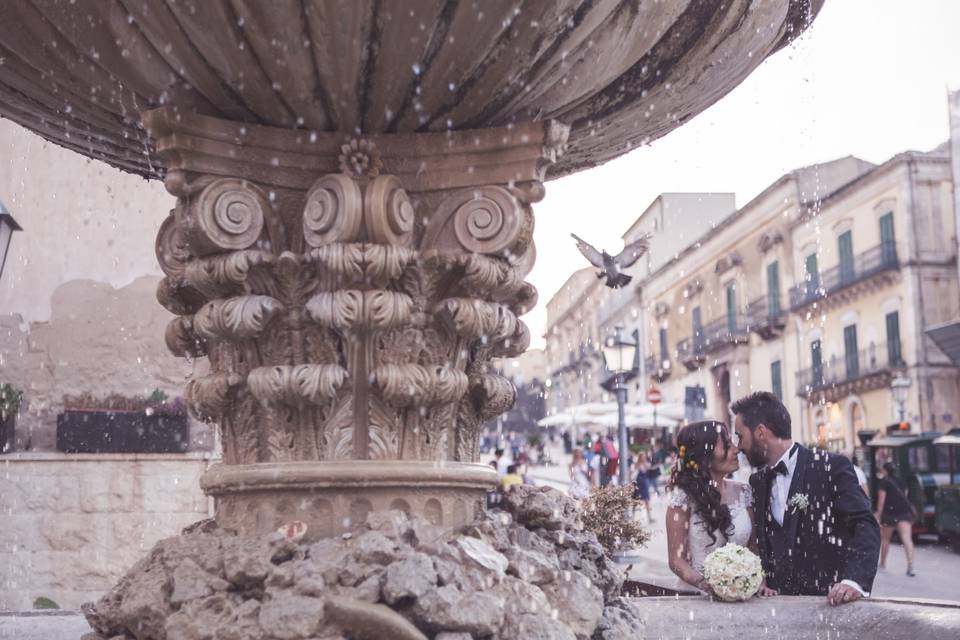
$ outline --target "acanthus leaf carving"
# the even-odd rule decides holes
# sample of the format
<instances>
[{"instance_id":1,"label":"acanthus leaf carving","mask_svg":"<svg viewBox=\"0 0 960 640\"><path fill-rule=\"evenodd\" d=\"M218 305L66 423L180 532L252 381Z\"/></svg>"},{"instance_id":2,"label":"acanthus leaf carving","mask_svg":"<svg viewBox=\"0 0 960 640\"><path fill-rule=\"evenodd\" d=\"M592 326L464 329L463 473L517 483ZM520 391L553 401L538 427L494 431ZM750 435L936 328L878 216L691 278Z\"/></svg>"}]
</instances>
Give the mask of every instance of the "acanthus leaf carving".
<instances>
[{"instance_id":1,"label":"acanthus leaf carving","mask_svg":"<svg viewBox=\"0 0 960 640\"><path fill-rule=\"evenodd\" d=\"M214 339L239 340L253 338L261 334L269 323L283 310L283 305L277 300L268 296L251 295L210 301L193 316L193 330L202 338L209 340Z\"/></svg>"},{"instance_id":2,"label":"acanthus leaf carving","mask_svg":"<svg viewBox=\"0 0 960 640\"><path fill-rule=\"evenodd\" d=\"M274 254L261 250L242 250L193 260L185 268L183 274L183 282L201 293L208 298L219 298L230 294L242 292L245 284L256 270L262 271L260 279L269 278L269 267L274 261ZM261 290L265 287L254 287Z\"/></svg>"},{"instance_id":3,"label":"acanthus leaf carving","mask_svg":"<svg viewBox=\"0 0 960 640\"><path fill-rule=\"evenodd\" d=\"M469 339L481 338L489 342L495 342L512 335L516 330L518 321L515 315L504 305L471 298L449 298L440 302L434 311L439 320L459 336Z\"/></svg>"},{"instance_id":4,"label":"acanthus leaf carving","mask_svg":"<svg viewBox=\"0 0 960 640\"><path fill-rule=\"evenodd\" d=\"M302 364L293 366L274 365L255 368L248 374L247 383L251 393L261 401L295 404L306 402L319 405L336 398L348 377L348 371L339 365Z\"/></svg>"},{"instance_id":5,"label":"acanthus leaf carving","mask_svg":"<svg viewBox=\"0 0 960 640\"><path fill-rule=\"evenodd\" d=\"M505 377L493 374L485 374L470 378L470 390L479 413L480 423L507 411L514 406L516 398L516 390L512 382Z\"/></svg>"},{"instance_id":6,"label":"acanthus leaf carving","mask_svg":"<svg viewBox=\"0 0 960 640\"><path fill-rule=\"evenodd\" d=\"M322 292L314 296L308 301L306 308L311 318L321 326L345 331L366 328L381 330L402 326L410 321L413 305L412 298L408 295L397 292L375 289L366 291L350 290L343 290L332 292Z\"/></svg>"},{"instance_id":7,"label":"acanthus leaf carving","mask_svg":"<svg viewBox=\"0 0 960 640\"><path fill-rule=\"evenodd\" d=\"M181 276L165 276L158 284L156 295L158 302L166 309L175 315L191 315L200 309L206 301L199 291L183 285Z\"/></svg>"},{"instance_id":8,"label":"acanthus leaf carving","mask_svg":"<svg viewBox=\"0 0 960 640\"><path fill-rule=\"evenodd\" d=\"M177 357L201 357L207 354L207 346L204 339L197 335L193 328L193 318L189 316L179 316L168 322L165 333L165 341L169 350Z\"/></svg>"},{"instance_id":9,"label":"acanthus leaf carving","mask_svg":"<svg viewBox=\"0 0 960 640\"><path fill-rule=\"evenodd\" d=\"M321 273L328 272L341 278L347 283L357 283L362 281L364 275L365 245L358 243L338 243L321 246L310 250L307 255L308 260L318 266Z\"/></svg>"},{"instance_id":10,"label":"acanthus leaf carving","mask_svg":"<svg viewBox=\"0 0 960 640\"><path fill-rule=\"evenodd\" d=\"M215 373L206 376L194 379L188 382L186 389L186 399L190 410L196 418L205 421L217 421L228 411L233 400L231 392L242 384L242 377L233 373Z\"/></svg>"},{"instance_id":11,"label":"acanthus leaf carving","mask_svg":"<svg viewBox=\"0 0 960 640\"><path fill-rule=\"evenodd\" d=\"M408 248L385 245L367 244L363 246L363 266L365 278L374 286L382 288L388 283L401 278L407 268L415 262L418 253Z\"/></svg>"},{"instance_id":12,"label":"acanthus leaf carving","mask_svg":"<svg viewBox=\"0 0 960 640\"><path fill-rule=\"evenodd\" d=\"M468 378L463 372L444 366L426 366L415 364L386 364L377 368L371 377L372 383L380 390L385 402L393 408L404 408L414 406L425 407L457 401L467 392Z\"/></svg>"}]
</instances>

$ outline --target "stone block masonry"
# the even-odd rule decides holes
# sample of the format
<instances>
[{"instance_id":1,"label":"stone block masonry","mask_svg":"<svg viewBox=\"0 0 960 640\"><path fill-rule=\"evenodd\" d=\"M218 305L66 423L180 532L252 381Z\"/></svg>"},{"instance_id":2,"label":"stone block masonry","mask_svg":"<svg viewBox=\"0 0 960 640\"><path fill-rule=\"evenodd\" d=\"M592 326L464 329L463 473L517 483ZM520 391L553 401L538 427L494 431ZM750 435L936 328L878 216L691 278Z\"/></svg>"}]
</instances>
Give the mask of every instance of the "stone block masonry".
<instances>
[{"instance_id":1,"label":"stone block masonry","mask_svg":"<svg viewBox=\"0 0 960 640\"><path fill-rule=\"evenodd\" d=\"M102 454L19 453L0 456L0 610L30 610L35 597L49 597L63 608L76 609L83 603L100 597L160 539L179 533L185 526L213 515L213 502L199 489L199 478L214 460L209 453L163 454Z\"/></svg>"}]
</instances>

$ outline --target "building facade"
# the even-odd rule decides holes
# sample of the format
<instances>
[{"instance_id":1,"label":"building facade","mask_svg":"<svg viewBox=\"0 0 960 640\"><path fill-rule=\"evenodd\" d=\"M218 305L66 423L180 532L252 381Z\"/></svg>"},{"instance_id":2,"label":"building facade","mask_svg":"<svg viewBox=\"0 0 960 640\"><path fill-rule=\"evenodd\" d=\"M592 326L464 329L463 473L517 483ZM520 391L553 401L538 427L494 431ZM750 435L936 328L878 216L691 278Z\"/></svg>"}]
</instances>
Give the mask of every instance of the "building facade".
<instances>
[{"instance_id":1,"label":"building facade","mask_svg":"<svg viewBox=\"0 0 960 640\"><path fill-rule=\"evenodd\" d=\"M912 431L946 431L960 424L960 371L926 334L927 330L960 317L957 251L957 219L949 144L928 153L904 152L878 166L851 156L791 171L738 210L731 194L663 194L650 205L624 235L625 243L652 232L652 251L630 271L634 282L619 291L606 289L589 268L576 272L547 305L547 415L580 403L605 400L598 344L618 327L638 338L642 348L641 370L631 401L641 401L644 386L658 386L665 402L685 404L688 420L707 418L729 420L729 403L753 390L771 390L783 400L793 416L795 439L848 453L859 445L861 432L880 431L904 421ZM897 401L890 383L909 380L905 402ZM700 231L699 237L688 236L692 227Z\"/></svg>"},{"instance_id":2,"label":"building facade","mask_svg":"<svg viewBox=\"0 0 960 640\"><path fill-rule=\"evenodd\" d=\"M639 284L646 327L645 374L661 387L667 400L687 404L689 418L729 419L729 402L759 388L775 392L791 410L797 440L849 452L859 445L859 432L881 430L899 420L901 406L894 398L890 382L901 376L911 380L910 393L902 408L911 430L948 430L960 417L959 372L924 334L925 328L957 316L956 242L949 155L940 149L930 153L904 153L877 167L851 156L787 174Z\"/></svg>"},{"instance_id":3,"label":"building facade","mask_svg":"<svg viewBox=\"0 0 960 640\"><path fill-rule=\"evenodd\" d=\"M604 392L600 385L602 378L602 359L599 348L600 336L596 311L605 295L605 288L592 267L575 271L547 304L547 325L545 335L545 359L546 363L545 404L547 415L552 415L574 405L605 400Z\"/></svg>"}]
</instances>

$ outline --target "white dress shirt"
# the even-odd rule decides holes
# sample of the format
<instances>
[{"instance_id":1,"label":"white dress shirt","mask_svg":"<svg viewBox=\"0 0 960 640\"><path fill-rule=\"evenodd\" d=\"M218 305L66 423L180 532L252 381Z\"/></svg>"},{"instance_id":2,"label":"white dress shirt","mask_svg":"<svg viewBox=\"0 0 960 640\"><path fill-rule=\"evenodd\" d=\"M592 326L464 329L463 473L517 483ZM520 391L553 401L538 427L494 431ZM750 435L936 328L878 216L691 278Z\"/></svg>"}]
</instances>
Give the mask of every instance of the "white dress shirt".
<instances>
[{"instance_id":1,"label":"white dress shirt","mask_svg":"<svg viewBox=\"0 0 960 640\"><path fill-rule=\"evenodd\" d=\"M771 490L770 506L771 514L778 524L782 526L786 509L791 484L798 458L796 449L792 441L787 450L783 455L771 468L775 467L782 461L786 464L787 470L787 474L777 474L773 482Z\"/></svg>"},{"instance_id":2,"label":"white dress shirt","mask_svg":"<svg viewBox=\"0 0 960 640\"><path fill-rule=\"evenodd\" d=\"M769 468L777 467L781 461L785 463L787 470L787 474L777 474L772 485L770 499L770 508L771 516L782 526L789 496L790 488L798 460L798 449L792 441L789 447L780 459ZM870 595L856 581L845 579L840 582L853 587L865 597Z\"/></svg>"}]
</instances>

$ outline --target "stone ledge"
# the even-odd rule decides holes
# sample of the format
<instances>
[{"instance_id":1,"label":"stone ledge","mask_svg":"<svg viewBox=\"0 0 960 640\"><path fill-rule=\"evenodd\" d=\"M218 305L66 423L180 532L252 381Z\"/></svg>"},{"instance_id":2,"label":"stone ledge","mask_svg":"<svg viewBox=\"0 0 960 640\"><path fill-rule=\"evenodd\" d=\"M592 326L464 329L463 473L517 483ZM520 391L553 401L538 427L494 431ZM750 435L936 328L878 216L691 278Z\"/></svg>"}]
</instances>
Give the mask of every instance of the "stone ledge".
<instances>
[{"instance_id":1,"label":"stone ledge","mask_svg":"<svg viewBox=\"0 0 960 640\"><path fill-rule=\"evenodd\" d=\"M788 596L752 600L742 603L712 602L705 596L634 598L643 613L645 637L722 640L754 637L759 629L770 637L788 637L792 640L818 640L828 637L872 638L876 640L890 640L906 638L913 640L939 640L950 637L957 637L960 632L960 602L904 598L872 598L839 607L828 606L825 597Z\"/></svg>"},{"instance_id":2,"label":"stone ledge","mask_svg":"<svg viewBox=\"0 0 960 640\"><path fill-rule=\"evenodd\" d=\"M58 610L50 611L0 612L0 640L77 640L83 635L92 632L83 615L75 611L68 611Z\"/></svg>"},{"instance_id":3,"label":"stone ledge","mask_svg":"<svg viewBox=\"0 0 960 640\"><path fill-rule=\"evenodd\" d=\"M97 462L114 461L164 461L205 460L212 463L221 461L221 457L210 452L198 451L194 452L164 454L138 453L71 454L56 452L18 452L0 455L0 464L14 462L54 462L75 461L80 462L93 461Z\"/></svg>"}]
</instances>

